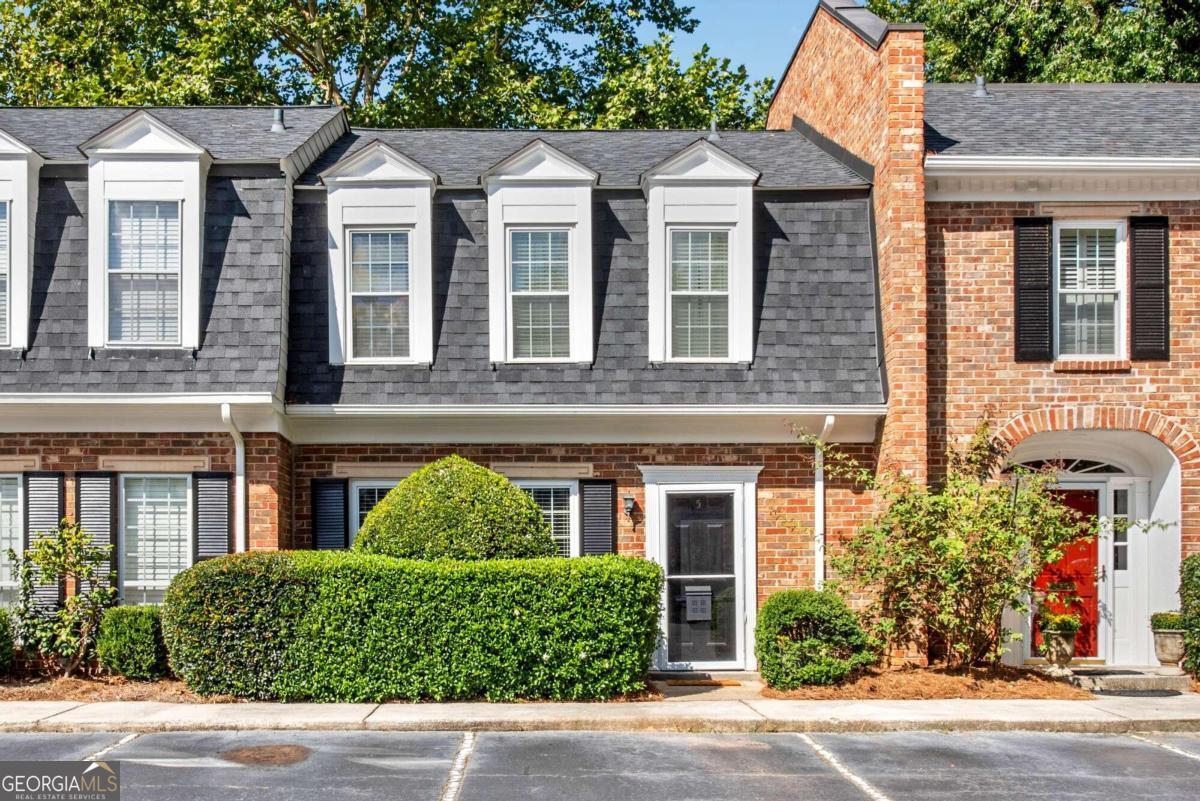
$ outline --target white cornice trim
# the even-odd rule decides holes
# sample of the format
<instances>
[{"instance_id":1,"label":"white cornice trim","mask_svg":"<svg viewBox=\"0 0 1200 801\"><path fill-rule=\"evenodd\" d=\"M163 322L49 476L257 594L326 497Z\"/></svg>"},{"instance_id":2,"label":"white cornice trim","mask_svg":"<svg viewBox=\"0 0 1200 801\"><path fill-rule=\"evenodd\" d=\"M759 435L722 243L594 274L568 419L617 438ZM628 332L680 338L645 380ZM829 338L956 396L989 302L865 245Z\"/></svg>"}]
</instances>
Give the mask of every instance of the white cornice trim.
<instances>
[{"instance_id":1,"label":"white cornice trim","mask_svg":"<svg viewBox=\"0 0 1200 801\"><path fill-rule=\"evenodd\" d=\"M510 416L565 417L585 415L624 416L689 416L806 415L883 416L887 410L887 405L808 406L802 405L648 405L644 404L578 405L523 404L517 405L447 405L432 404L412 405L356 404L310 405L288 404L285 413L293 417L439 417L456 416L477 417Z\"/></svg>"},{"instance_id":2,"label":"white cornice trim","mask_svg":"<svg viewBox=\"0 0 1200 801\"><path fill-rule=\"evenodd\" d=\"M276 405L278 400L270 393L249 393L235 394L213 393L76 393L0 393L0 405L92 405L187 405L228 403L234 405Z\"/></svg>"},{"instance_id":3,"label":"white cornice trim","mask_svg":"<svg viewBox=\"0 0 1200 801\"><path fill-rule=\"evenodd\" d=\"M763 466L689 466L667 465L637 465L646 484L731 483L755 483Z\"/></svg>"},{"instance_id":4,"label":"white cornice trim","mask_svg":"<svg viewBox=\"0 0 1200 801\"><path fill-rule=\"evenodd\" d=\"M1177 173L1181 171L1200 171L1200 158L1172 158L1050 157L982 156L927 155L925 161L925 174L930 177L955 176L967 176L1000 172L1007 174L1018 173L1043 174L1047 172L1062 173Z\"/></svg>"}]
</instances>

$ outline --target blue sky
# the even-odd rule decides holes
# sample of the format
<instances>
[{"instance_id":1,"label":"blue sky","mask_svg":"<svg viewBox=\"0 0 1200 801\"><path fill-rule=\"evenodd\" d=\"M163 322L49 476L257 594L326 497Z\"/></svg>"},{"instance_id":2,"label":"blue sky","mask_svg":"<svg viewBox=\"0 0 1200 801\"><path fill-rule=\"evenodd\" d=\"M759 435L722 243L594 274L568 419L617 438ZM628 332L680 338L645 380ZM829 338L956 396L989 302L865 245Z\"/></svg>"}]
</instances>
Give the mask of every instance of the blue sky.
<instances>
[{"instance_id":1,"label":"blue sky","mask_svg":"<svg viewBox=\"0 0 1200 801\"><path fill-rule=\"evenodd\" d=\"M765 77L778 79L786 65L803 30L813 12L816 0L681 0L681 5L691 5L699 24L694 34L676 34L675 52L684 64L690 63L692 54L705 42L709 43L714 54L730 58L734 64L745 64L753 80Z\"/></svg>"}]
</instances>

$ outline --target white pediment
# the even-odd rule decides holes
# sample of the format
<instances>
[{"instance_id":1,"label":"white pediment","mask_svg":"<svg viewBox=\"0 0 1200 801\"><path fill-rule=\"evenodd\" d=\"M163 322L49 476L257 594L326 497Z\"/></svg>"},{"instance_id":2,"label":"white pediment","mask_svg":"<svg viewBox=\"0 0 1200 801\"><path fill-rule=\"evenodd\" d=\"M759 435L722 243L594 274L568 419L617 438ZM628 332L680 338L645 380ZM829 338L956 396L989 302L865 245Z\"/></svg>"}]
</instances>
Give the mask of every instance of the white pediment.
<instances>
[{"instance_id":1,"label":"white pediment","mask_svg":"<svg viewBox=\"0 0 1200 801\"><path fill-rule=\"evenodd\" d=\"M0 130L0 156L17 156L27 158L31 157L41 162L40 156L22 141L3 130Z\"/></svg>"},{"instance_id":2,"label":"white pediment","mask_svg":"<svg viewBox=\"0 0 1200 801\"><path fill-rule=\"evenodd\" d=\"M320 178L326 183L339 181L372 183L405 182L437 182L437 175L422 165L379 140L374 140L358 151L342 159L320 174Z\"/></svg>"},{"instance_id":3,"label":"white pediment","mask_svg":"<svg viewBox=\"0 0 1200 801\"><path fill-rule=\"evenodd\" d=\"M643 183L658 180L684 180L702 182L727 182L734 181L754 183L760 175L758 171L731 155L709 140L703 139L697 141L646 171L643 175Z\"/></svg>"},{"instance_id":4,"label":"white pediment","mask_svg":"<svg viewBox=\"0 0 1200 801\"><path fill-rule=\"evenodd\" d=\"M495 165L483 174L482 178L485 183L496 180L505 181L554 181L594 183L598 177L598 173L540 139L532 142Z\"/></svg>"},{"instance_id":5,"label":"white pediment","mask_svg":"<svg viewBox=\"0 0 1200 801\"><path fill-rule=\"evenodd\" d=\"M207 155L207 151L191 139L179 133L145 110L139 110L92 137L78 147L88 156L155 155Z\"/></svg>"}]
</instances>

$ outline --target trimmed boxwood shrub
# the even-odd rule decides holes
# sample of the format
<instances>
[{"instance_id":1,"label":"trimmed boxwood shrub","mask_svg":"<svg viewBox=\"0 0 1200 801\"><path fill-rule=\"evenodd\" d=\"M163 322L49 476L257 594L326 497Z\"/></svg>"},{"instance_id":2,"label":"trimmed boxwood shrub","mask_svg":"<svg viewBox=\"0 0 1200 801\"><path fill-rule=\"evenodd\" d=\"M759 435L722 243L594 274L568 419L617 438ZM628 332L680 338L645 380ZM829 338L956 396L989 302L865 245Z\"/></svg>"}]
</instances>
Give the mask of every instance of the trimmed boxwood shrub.
<instances>
[{"instance_id":1,"label":"trimmed boxwood shrub","mask_svg":"<svg viewBox=\"0 0 1200 801\"><path fill-rule=\"evenodd\" d=\"M1200 554L1195 554L1183 560L1181 571L1180 591L1182 622L1184 633L1185 655L1183 666L1195 676L1200 677Z\"/></svg>"},{"instance_id":2,"label":"trimmed boxwood shrub","mask_svg":"<svg viewBox=\"0 0 1200 801\"><path fill-rule=\"evenodd\" d=\"M839 683L855 671L869 666L877 662L877 654L855 615L839 596L829 591L787 590L770 596L759 611L756 628L756 653L762 678L770 686L777 689L794 689L802 685Z\"/></svg>"},{"instance_id":3,"label":"trimmed boxwood shrub","mask_svg":"<svg viewBox=\"0 0 1200 801\"><path fill-rule=\"evenodd\" d=\"M0 675L8 675L11 671L14 660L14 647L15 649L13 626L11 614L7 608L0 607Z\"/></svg>"},{"instance_id":4,"label":"trimmed boxwood shrub","mask_svg":"<svg viewBox=\"0 0 1200 801\"><path fill-rule=\"evenodd\" d=\"M464 560L553 556L556 550L549 526L541 510L528 494L503 476L454 454L430 464L404 479L371 510L357 533L354 548L365 553L416 559L446 558Z\"/></svg>"},{"instance_id":5,"label":"trimmed boxwood shrub","mask_svg":"<svg viewBox=\"0 0 1200 801\"><path fill-rule=\"evenodd\" d=\"M96 644L100 666L114 674L137 680L151 680L165 676L168 670L166 649L162 639L160 608L152 605L115 607L105 610L101 621Z\"/></svg>"},{"instance_id":6,"label":"trimmed boxwood shrub","mask_svg":"<svg viewBox=\"0 0 1200 801\"><path fill-rule=\"evenodd\" d=\"M593 699L642 690L657 637L662 570L650 561L617 556L462 562L405 560L347 552L287 552L229 557L202 563L178 576L167 595L164 623L173 669L197 692L301 700L360 702L396 699ZM268 573L288 587L266 598Z\"/></svg>"}]
</instances>

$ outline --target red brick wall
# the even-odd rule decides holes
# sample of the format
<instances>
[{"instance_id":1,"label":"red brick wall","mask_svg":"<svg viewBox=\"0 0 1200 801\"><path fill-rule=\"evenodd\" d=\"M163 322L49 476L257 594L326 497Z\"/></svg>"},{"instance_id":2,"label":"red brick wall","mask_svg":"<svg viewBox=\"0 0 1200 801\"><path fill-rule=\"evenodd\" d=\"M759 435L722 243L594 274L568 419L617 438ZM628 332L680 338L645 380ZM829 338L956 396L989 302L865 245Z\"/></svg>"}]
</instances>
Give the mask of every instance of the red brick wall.
<instances>
[{"instance_id":1,"label":"red brick wall","mask_svg":"<svg viewBox=\"0 0 1200 801\"><path fill-rule=\"evenodd\" d=\"M927 447L926 331L923 104L924 45L921 31L890 31L877 51L823 8L819 9L780 86L769 113L768 128L790 129L794 115L875 167L874 196L881 279L883 337L890 392L889 411L881 437L881 461L902 468L917 477L925 476Z\"/></svg>"},{"instance_id":2,"label":"red brick wall","mask_svg":"<svg viewBox=\"0 0 1200 801\"><path fill-rule=\"evenodd\" d=\"M272 550L294 547L292 539L292 471L293 447L289 440L277 434L245 434L247 487L249 516L247 530L248 546L249 550Z\"/></svg>"},{"instance_id":3,"label":"red brick wall","mask_svg":"<svg viewBox=\"0 0 1200 801\"><path fill-rule=\"evenodd\" d=\"M927 204L929 292L929 341L930 427L932 469L942 469L945 444L964 440L981 417L989 414L1011 443L1038 431L1095 428L1142 430L1166 442L1181 460L1184 551L1200 552L1200 466L1194 438L1200 431L1200 393L1196 392L1195 379L1200 369L1200 202L1144 203L1144 214L1168 215L1170 223L1171 295L1171 358L1169 362L1128 362L1100 370L1080 370L1050 363L1016 363L1013 358L1013 219L1036 214L1033 203L934 202Z\"/></svg>"},{"instance_id":4,"label":"red brick wall","mask_svg":"<svg viewBox=\"0 0 1200 801\"><path fill-rule=\"evenodd\" d=\"M619 498L629 494L636 498L638 511L632 523L622 512L618 514L618 551L641 556L645 551L644 490L638 464L715 465L762 465L758 481L758 592L760 601L778 589L813 586L813 479L810 448L791 444L771 445L474 445L450 446L359 444L355 445L295 445L295 546L311 548L311 479L331 475L335 462L389 462L424 463L454 452L486 466L495 462L592 463L595 477L617 480ZM840 481L827 482L826 516L831 551L839 540L850 535L864 514L868 502L862 493ZM859 446L846 449L866 462L874 457L874 446Z\"/></svg>"}]
</instances>

